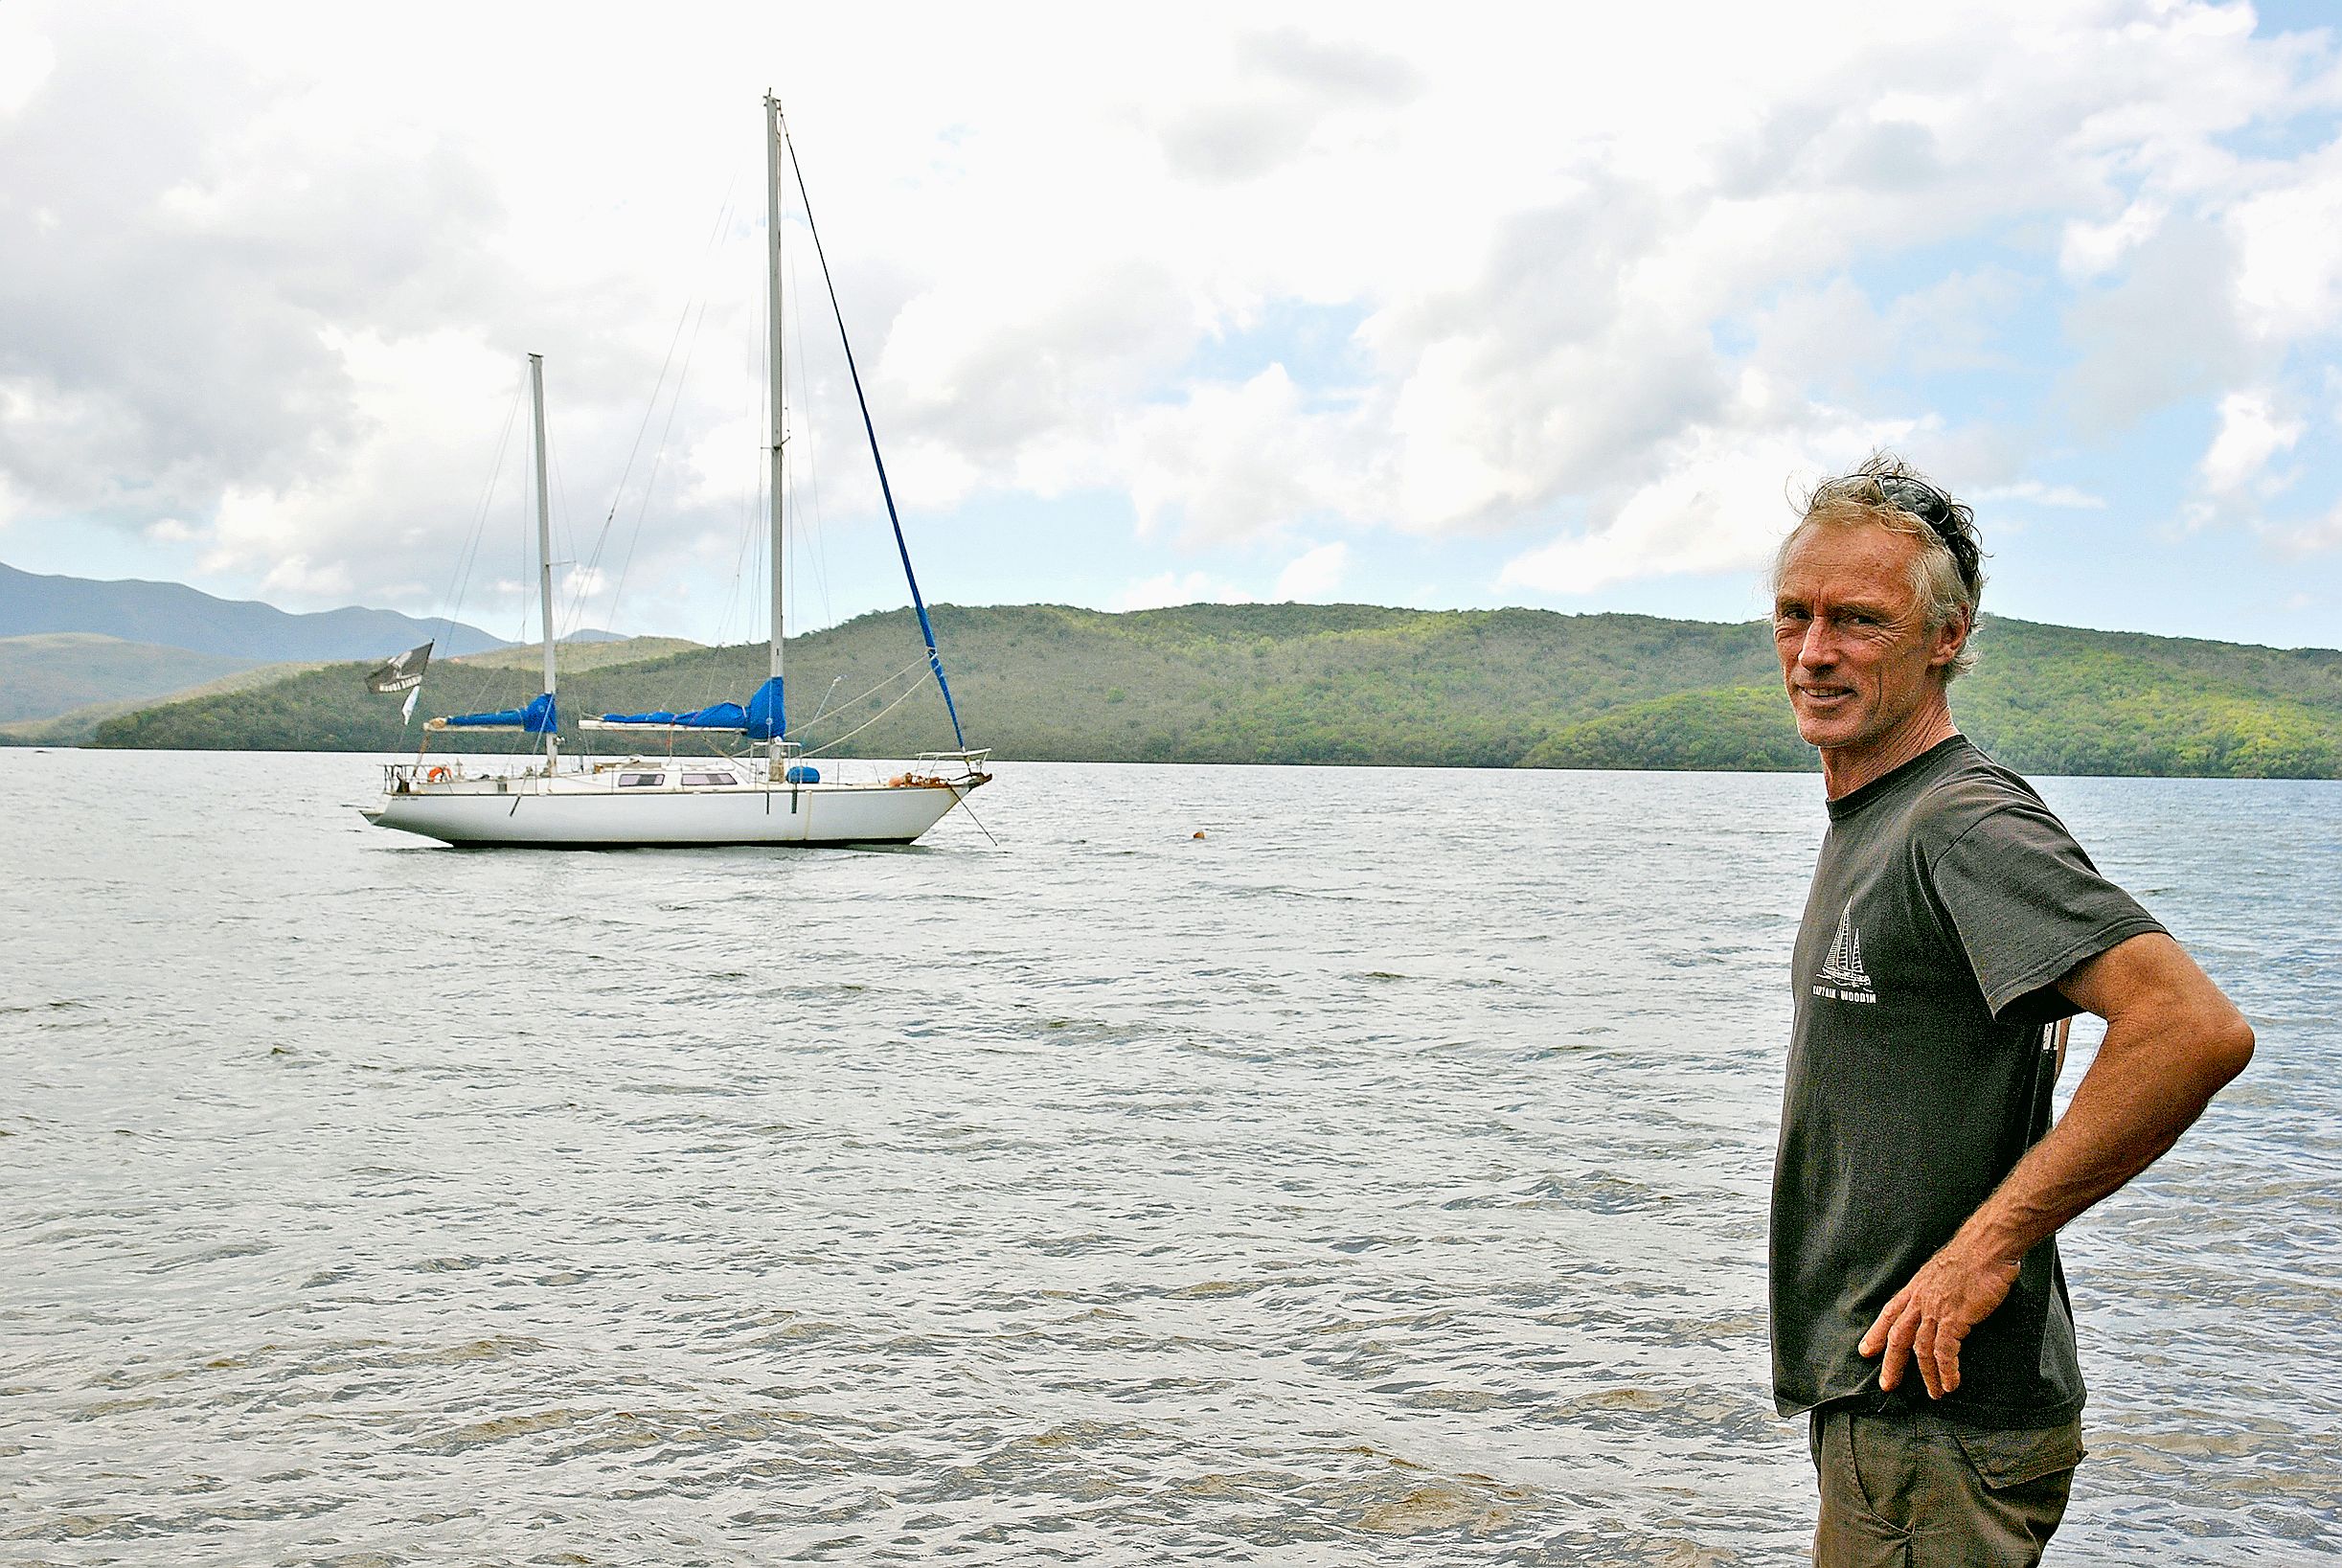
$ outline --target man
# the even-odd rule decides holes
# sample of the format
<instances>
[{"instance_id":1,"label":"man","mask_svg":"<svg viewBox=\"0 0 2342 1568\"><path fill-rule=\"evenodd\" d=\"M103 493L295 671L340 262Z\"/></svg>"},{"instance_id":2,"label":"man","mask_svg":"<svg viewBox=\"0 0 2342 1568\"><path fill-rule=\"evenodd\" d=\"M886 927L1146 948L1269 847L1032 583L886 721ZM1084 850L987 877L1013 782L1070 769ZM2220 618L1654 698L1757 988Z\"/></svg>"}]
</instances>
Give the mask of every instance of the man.
<instances>
[{"instance_id":1,"label":"man","mask_svg":"<svg viewBox=\"0 0 2342 1568\"><path fill-rule=\"evenodd\" d=\"M2251 1057L2246 1021L2150 915L2102 876L2028 784L1962 738L1947 707L1948 683L1967 667L1983 572L1971 512L1888 454L1817 489L1774 563L1774 630L1787 692L1803 739L1820 750L1830 821L1794 954L1795 1014L1772 1209L1771 1284L1775 1393L1782 1415L1807 1412L1822 1496L1815 1562L1975 1565L2035 1563L2063 1514L2077 1461L2083 1393L2055 1232L2160 1156ZM2104 1041L2063 1119L2049 1126L2065 1018L2084 1010L2106 1020Z\"/></svg>"}]
</instances>

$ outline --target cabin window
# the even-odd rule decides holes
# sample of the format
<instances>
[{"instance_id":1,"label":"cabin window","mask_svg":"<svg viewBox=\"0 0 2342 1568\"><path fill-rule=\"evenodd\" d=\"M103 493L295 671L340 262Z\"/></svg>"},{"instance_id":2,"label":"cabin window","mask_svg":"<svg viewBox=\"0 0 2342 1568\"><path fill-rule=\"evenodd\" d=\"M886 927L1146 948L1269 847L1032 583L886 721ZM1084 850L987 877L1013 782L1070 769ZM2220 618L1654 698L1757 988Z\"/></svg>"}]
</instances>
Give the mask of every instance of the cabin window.
<instances>
[{"instance_id":1,"label":"cabin window","mask_svg":"<svg viewBox=\"0 0 2342 1568\"><path fill-rule=\"evenodd\" d=\"M732 785L738 783L737 777L728 773L709 772L690 772L683 775L682 782L685 785L718 786Z\"/></svg>"},{"instance_id":2,"label":"cabin window","mask_svg":"<svg viewBox=\"0 0 2342 1568\"><path fill-rule=\"evenodd\" d=\"M656 772L621 773L618 780L618 787L625 788L659 787L664 782L664 775Z\"/></svg>"}]
</instances>

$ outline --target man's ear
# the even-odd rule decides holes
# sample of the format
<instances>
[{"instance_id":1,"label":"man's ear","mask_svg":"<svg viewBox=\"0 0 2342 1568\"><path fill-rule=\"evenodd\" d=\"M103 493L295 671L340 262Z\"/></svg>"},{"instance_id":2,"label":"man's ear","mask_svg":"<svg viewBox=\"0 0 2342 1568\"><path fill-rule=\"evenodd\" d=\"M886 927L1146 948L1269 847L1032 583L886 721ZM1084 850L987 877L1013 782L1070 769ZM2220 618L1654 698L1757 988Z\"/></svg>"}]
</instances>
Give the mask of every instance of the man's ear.
<instances>
[{"instance_id":1,"label":"man's ear","mask_svg":"<svg viewBox=\"0 0 2342 1568\"><path fill-rule=\"evenodd\" d=\"M1964 613L1948 624L1937 633L1930 654L1929 666L1932 670L1946 667L1960 654L1973 631L1973 611Z\"/></svg>"}]
</instances>

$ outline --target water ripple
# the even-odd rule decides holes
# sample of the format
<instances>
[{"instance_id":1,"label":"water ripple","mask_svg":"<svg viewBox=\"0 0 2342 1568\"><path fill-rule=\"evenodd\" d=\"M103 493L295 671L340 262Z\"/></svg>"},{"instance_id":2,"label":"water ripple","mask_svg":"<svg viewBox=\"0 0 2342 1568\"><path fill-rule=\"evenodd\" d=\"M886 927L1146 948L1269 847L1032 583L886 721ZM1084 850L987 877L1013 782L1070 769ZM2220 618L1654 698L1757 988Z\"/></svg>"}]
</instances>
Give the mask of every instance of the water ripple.
<instances>
[{"instance_id":1,"label":"water ripple","mask_svg":"<svg viewBox=\"0 0 2342 1568\"><path fill-rule=\"evenodd\" d=\"M922 851L466 855L398 842L332 806L365 787L364 759L0 752L12 815L0 990L0 1555L23 1563L1126 1562L1733 1564L1797 1560L1812 1510L1802 1433L1772 1416L1766 1387L1762 1246L1787 996L1783 971L1822 816L1809 778L1008 766L980 833L952 818ZM2053 780L2047 792L2115 875L2141 889L2255 1016L2262 1057L2179 1150L2069 1233L2068 1255L2095 1398L2064 1561L2306 1561L2342 1556L2331 1510L2342 1082L2336 785Z\"/></svg>"}]
</instances>

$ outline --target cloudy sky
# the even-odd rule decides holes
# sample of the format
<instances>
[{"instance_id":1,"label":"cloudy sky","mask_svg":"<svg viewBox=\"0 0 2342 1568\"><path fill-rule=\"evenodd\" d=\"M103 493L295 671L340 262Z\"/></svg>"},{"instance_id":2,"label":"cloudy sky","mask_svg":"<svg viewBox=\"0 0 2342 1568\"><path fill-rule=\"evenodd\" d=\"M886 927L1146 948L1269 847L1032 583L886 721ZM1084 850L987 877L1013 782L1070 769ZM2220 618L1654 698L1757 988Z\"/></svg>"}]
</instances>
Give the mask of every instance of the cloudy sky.
<instances>
[{"instance_id":1,"label":"cloudy sky","mask_svg":"<svg viewBox=\"0 0 2342 1568\"><path fill-rule=\"evenodd\" d=\"M0 0L0 560L30 571L167 579L301 610L371 603L522 633L529 563L518 394L527 352L545 354L560 557L576 621L713 640L761 636L762 91L783 95L926 589L936 600L1130 606L1247 597L1750 618L1795 486L1891 444L1976 504L1993 555L1988 609L2072 624L2290 645L2342 646L2342 26L2326 6L2175 3L1592 7L679 7L55 5ZM816 317L793 342L794 617L807 625L903 601L831 328ZM785 221L797 303L825 309L800 216Z\"/></svg>"}]
</instances>

